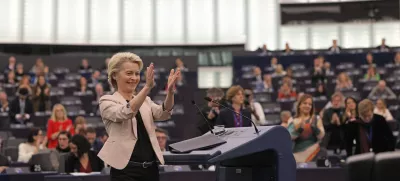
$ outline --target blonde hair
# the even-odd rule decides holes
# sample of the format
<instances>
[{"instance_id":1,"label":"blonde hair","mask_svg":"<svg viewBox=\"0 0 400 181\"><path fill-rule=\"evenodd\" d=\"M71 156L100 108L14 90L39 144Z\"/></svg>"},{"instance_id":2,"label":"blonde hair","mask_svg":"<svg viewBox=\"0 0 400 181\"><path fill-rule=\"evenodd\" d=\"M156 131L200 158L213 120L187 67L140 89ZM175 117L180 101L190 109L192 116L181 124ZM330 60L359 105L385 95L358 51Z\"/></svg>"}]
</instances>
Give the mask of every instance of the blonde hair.
<instances>
[{"instance_id":1,"label":"blonde hair","mask_svg":"<svg viewBox=\"0 0 400 181\"><path fill-rule=\"evenodd\" d=\"M358 112L360 116L366 115L364 114L370 111L373 112L374 106L373 102L372 101L368 99L365 99L361 101L358 106Z\"/></svg>"},{"instance_id":2,"label":"blonde hair","mask_svg":"<svg viewBox=\"0 0 400 181\"><path fill-rule=\"evenodd\" d=\"M135 63L139 65L139 70L142 70L143 66L143 63L140 57L137 55L133 53L127 52L120 52L115 54L111 57L111 58L108 64L107 72L108 74L108 80L109 82L112 86L114 88L117 90L117 83L114 77L117 72L119 72L123 63L128 62Z\"/></svg>"},{"instance_id":3,"label":"blonde hair","mask_svg":"<svg viewBox=\"0 0 400 181\"><path fill-rule=\"evenodd\" d=\"M86 119L82 116L77 116L75 119L75 126L79 124L86 124Z\"/></svg>"},{"instance_id":4,"label":"blonde hair","mask_svg":"<svg viewBox=\"0 0 400 181\"><path fill-rule=\"evenodd\" d=\"M64 117L63 120L67 120L67 112L65 108L62 104L55 104L53 107L52 113L50 119L54 121L57 121L56 116L56 115L55 111L57 107L61 107L62 108L64 113Z\"/></svg>"},{"instance_id":5,"label":"blonde hair","mask_svg":"<svg viewBox=\"0 0 400 181\"><path fill-rule=\"evenodd\" d=\"M228 101L232 101L232 98L240 91L242 91L244 94L244 90L240 85L236 85L231 87L227 90L226 97L226 98Z\"/></svg>"}]
</instances>

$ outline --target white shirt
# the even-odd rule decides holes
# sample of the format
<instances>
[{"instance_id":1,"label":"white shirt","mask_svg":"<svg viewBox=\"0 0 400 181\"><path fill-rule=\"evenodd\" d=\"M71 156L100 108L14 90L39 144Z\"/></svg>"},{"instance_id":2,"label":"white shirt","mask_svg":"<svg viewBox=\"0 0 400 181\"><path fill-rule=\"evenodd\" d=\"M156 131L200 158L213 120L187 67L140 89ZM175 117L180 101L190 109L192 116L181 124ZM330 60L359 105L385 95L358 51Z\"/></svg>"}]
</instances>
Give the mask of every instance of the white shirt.
<instances>
[{"instance_id":1,"label":"white shirt","mask_svg":"<svg viewBox=\"0 0 400 181\"><path fill-rule=\"evenodd\" d=\"M32 156L35 152L35 148L36 149L34 145L27 143L22 143L19 145L18 156L18 162L28 163ZM40 144L39 150L42 150L43 148L42 144L41 146Z\"/></svg>"},{"instance_id":2,"label":"white shirt","mask_svg":"<svg viewBox=\"0 0 400 181\"><path fill-rule=\"evenodd\" d=\"M253 102L251 103L252 109L254 109L256 114L259 116L259 120L257 120L255 116L252 113L251 118L257 125L262 125L266 124L265 115L264 116L264 111L260 103L258 102Z\"/></svg>"},{"instance_id":3,"label":"white shirt","mask_svg":"<svg viewBox=\"0 0 400 181\"><path fill-rule=\"evenodd\" d=\"M387 121L392 121L394 120L392 115L388 109L387 110L386 108L384 112L380 111L376 108L374 108L374 114L377 114L383 116L386 120Z\"/></svg>"}]
</instances>

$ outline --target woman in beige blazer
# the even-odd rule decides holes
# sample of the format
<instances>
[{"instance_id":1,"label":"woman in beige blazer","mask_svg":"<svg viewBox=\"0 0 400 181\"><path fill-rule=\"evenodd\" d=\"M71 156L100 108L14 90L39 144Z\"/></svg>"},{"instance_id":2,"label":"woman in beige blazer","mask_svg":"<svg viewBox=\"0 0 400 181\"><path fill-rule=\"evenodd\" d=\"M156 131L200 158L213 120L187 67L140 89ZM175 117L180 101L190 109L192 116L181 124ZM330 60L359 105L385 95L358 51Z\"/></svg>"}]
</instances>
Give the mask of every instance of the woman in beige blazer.
<instances>
[{"instance_id":1,"label":"woman in beige blazer","mask_svg":"<svg viewBox=\"0 0 400 181\"><path fill-rule=\"evenodd\" d=\"M100 113L109 137L98 155L103 161L111 166L111 180L116 181L134 181L138 180L155 181L159 181L158 163L164 164L164 159L156 138L154 120L166 120L170 118L174 102L174 89L176 81L180 75L180 69L176 70L172 69L168 78L167 96L162 105L157 105L147 96L154 85L154 66L152 62L146 71L146 83L144 87L136 93L136 88L140 81L140 72L143 66L143 63L140 57L132 53L116 53L111 59L109 63L107 72L109 81L116 91L114 94L102 96L99 101Z\"/></svg>"}]
</instances>

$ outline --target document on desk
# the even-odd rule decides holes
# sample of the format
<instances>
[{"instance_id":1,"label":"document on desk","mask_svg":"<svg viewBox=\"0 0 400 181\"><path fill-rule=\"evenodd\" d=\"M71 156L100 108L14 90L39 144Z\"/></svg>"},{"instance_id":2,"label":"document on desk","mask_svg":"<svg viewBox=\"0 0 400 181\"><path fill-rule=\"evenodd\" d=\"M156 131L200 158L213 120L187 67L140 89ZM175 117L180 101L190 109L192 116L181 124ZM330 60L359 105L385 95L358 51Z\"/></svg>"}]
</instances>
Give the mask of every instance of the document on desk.
<instances>
[{"instance_id":1,"label":"document on desk","mask_svg":"<svg viewBox=\"0 0 400 181\"><path fill-rule=\"evenodd\" d=\"M99 175L102 173L100 172L93 172L89 173L79 172L73 172L75 173L70 173L70 175L77 176L86 176L95 175Z\"/></svg>"}]
</instances>

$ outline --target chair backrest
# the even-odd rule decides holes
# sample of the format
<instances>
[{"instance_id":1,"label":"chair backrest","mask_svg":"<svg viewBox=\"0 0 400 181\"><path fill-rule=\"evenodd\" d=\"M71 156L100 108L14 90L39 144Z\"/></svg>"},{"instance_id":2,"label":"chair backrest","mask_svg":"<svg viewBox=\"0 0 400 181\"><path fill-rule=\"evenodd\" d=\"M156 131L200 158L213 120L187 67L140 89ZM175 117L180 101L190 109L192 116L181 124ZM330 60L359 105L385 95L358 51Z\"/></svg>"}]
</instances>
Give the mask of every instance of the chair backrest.
<instances>
[{"instance_id":1,"label":"chair backrest","mask_svg":"<svg viewBox=\"0 0 400 181\"><path fill-rule=\"evenodd\" d=\"M18 147L19 145L20 144L26 141L26 139L18 138L14 138L16 139L8 139L4 141L4 146L5 148L10 147Z\"/></svg>"},{"instance_id":2,"label":"chair backrest","mask_svg":"<svg viewBox=\"0 0 400 181\"><path fill-rule=\"evenodd\" d=\"M384 153L380 153L376 155L375 160L375 168L374 172L375 176L375 181L390 181L399 180L399 173L400 173L398 169L400 166L400 152L386 152Z\"/></svg>"},{"instance_id":3,"label":"chair backrest","mask_svg":"<svg viewBox=\"0 0 400 181\"><path fill-rule=\"evenodd\" d=\"M375 181L373 178L374 174L373 173L375 161L375 154L373 153L364 153L366 154L355 155L348 158L346 162L347 162L347 175L348 181Z\"/></svg>"},{"instance_id":4,"label":"chair backrest","mask_svg":"<svg viewBox=\"0 0 400 181\"><path fill-rule=\"evenodd\" d=\"M11 158L11 160L15 162L16 161L18 160L18 147L6 147L4 150L4 154L7 158Z\"/></svg>"}]
</instances>

